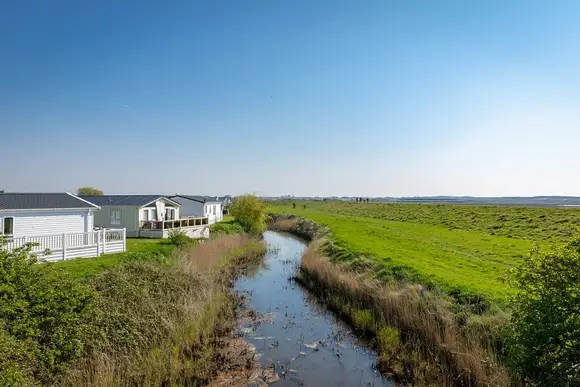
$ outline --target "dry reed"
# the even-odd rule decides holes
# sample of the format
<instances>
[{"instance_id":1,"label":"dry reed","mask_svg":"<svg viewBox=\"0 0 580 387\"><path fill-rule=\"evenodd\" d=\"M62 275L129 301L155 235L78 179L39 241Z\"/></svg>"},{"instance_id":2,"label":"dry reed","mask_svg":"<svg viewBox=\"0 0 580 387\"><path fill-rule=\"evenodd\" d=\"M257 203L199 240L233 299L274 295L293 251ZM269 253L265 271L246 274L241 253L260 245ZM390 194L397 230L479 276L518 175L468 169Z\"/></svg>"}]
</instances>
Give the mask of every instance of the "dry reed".
<instances>
[{"instance_id":1,"label":"dry reed","mask_svg":"<svg viewBox=\"0 0 580 387\"><path fill-rule=\"evenodd\" d=\"M388 331L384 327L394 327L400 332L400 340L393 344L398 348L378 348L381 355L382 368L416 384L427 384L467 386L504 386L509 384L508 372L497 360L490 346L483 345L481 337L462 329L457 324L445 301L427 292L420 286L405 286L391 287L374 279L367 273L356 273L343 266L330 262L328 258L319 253L322 240L313 242L302 257L300 276L300 280L325 301L352 320L355 325L376 336Z\"/></svg>"},{"instance_id":2,"label":"dry reed","mask_svg":"<svg viewBox=\"0 0 580 387\"><path fill-rule=\"evenodd\" d=\"M222 238L206 241L197 246L179 250L175 266L170 268L141 263L120 271L112 278L122 295L116 296L114 287L106 294L102 294L103 306L111 314L104 318L107 328L117 334L139 334L133 342L121 337L116 341L109 330L102 335L102 343L97 340L89 352L65 377L59 385L90 386L113 386L204 385L214 374L216 369L215 348L220 336L230 329L235 317L235 301L228 289L238 265L261 259L265 251L264 244L243 235L230 235Z\"/></svg>"}]
</instances>

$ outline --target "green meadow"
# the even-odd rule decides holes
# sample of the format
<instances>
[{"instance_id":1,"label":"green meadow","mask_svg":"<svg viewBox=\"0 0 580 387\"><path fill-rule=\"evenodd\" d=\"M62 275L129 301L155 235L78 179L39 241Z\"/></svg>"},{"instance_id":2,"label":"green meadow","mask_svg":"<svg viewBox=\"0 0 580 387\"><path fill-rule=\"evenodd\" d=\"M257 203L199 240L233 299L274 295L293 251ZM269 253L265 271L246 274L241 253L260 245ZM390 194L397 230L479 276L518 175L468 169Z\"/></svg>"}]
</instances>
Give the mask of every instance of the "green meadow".
<instances>
[{"instance_id":1,"label":"green meadow","mask_svg":"<svg viewBox=\"0 0 580 387\"><path fill-rule=\"evenodd\" d=\"M447 290L473 293L494 301L504 301L513 290L502 279L508 270L520 261L536 244L549 245L550 241L568 238L576 233L576 225L580 223L580 211L571 209L540 208L489 207L413 204L396 204L316 202L303 203L299 201L294 209L291 203L278 202L270 207L270 211L278 213L293 213L326 225L331 229L335 244L352 256L361 255L372 257L384 266L386 272L399 272L418 281L433 283Z\"/></svg>"}]
</instances>

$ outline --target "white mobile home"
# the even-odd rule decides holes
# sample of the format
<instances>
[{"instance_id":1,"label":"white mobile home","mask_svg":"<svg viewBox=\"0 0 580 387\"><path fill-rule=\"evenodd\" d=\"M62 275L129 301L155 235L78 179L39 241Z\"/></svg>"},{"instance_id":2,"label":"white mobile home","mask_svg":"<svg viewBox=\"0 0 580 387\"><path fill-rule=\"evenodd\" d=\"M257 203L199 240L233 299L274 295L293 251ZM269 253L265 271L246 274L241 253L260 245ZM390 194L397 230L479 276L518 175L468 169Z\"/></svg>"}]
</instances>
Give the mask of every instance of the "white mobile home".
<instances>
[{"instance_id":1,"label":"white mobile home","mask_svg":"<svg viewBox=\"0 0 580 387\"><path fill-rule=\"evenodd\" d=\"M168 197L173 201L178 202L181 206L181 212L183 216L206 217L208 218L210 224L220 222L223 218L222 202L218 198L190 195L176 195Z\"/></svg>"},{"instance_id":2,"label":"white mobile home","mask_svg":"<svg viewBox=\"0 0 580 387\"><path fill-rule=\"evenodd\" d=\"M100 206L103 209L95 214L95 226L107 228L112 227L126 228L128 237L162 238L166 238L172 229L178 229L193 238L205 238L209 236L208 217L186 217L181 212L181 205L177 202L164 196L156 195L105 195L103 196L88 196L83 198Z\"/></svg>"},{"instance_id":3,"label":"white mobile home","mask_svg":"<svg viewBox=\"0 0 580 387\"><path fill-rule=\"evenodd\" d=\"M99 212L100 207L86 200L69 193L0 193L0 234L3 238L0 247L11 250L29 245L30 252L42 259L50 261L84 257L94 257L106 253L125 251L125 231L121 229L93 231L95 213Z\"/></svg>"},{"instance_id":4,"label":"white mobile home","mask_svg":"<svg viewBox=\"0 0 580 387\"><path fill-rule=\"evenodd\" d=\"M69 193L0 193L0 221L1 227L0 234L15 238L33 235L43 235L69 233L80 233L93 231L94 215L100 208L95 204Z\"/></svg>"}]
</instances>

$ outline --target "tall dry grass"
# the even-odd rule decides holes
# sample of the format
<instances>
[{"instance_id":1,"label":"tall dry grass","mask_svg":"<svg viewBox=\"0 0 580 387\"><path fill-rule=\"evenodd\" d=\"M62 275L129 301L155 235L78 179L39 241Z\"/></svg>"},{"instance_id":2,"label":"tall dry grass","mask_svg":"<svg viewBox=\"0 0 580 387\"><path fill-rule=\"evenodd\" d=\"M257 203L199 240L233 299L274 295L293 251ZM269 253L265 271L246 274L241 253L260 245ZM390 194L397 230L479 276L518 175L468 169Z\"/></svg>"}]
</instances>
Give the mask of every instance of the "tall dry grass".
<instances>
[{"instance_id":1,"label":"tall dry grass","mask_svg":"<svg viewBox=\"0 0 580 387\"><path fill-rule=\"evenodd\" d=\"M372 274L355 272L342 265L332 263L319 252L322 240L312 242L302 258L299 280L331 306L351 320L355 326L375 337L381 359L381 367L406 382L411 382L420 385L487 386L504 386L509 384L508 373L495 356L491 345L487 345L476 332L466 330L458 325L445 300L429 293L420 286L406 286L390 287L373 279Z\"/></svg>"},{"instance_id":2,"label":"tall dry grass","mask_svg":"<svg viewBox=\"0 0 580 387\"><path fill-rule=\"evenodd\" d=\"M87 344L87 355L69 371L59 385L84 386L119 386L204 385L216 372L216 345L235 320L235 300L229 291L229 287L238 267L261 260L266 248L263 243L242 235L231 235L207 241L197 246L180 250L172 268L145 263L130 264L106 274L97 280L96 288L100 293L100 308L103 312L95 324L98 328L95 340Z\"/></svg>"},{"instance_id":3,"label":"tall dry grass","mask_svg":"<svg viewBox=\"0 0 580 387\"><path fill-rule=\"evenodd\" d=\"M295 232L297 228L298 220L297 218L279 218L272 221L267 225L270 230L282 232Z\"/></svg>"}]
</instances>

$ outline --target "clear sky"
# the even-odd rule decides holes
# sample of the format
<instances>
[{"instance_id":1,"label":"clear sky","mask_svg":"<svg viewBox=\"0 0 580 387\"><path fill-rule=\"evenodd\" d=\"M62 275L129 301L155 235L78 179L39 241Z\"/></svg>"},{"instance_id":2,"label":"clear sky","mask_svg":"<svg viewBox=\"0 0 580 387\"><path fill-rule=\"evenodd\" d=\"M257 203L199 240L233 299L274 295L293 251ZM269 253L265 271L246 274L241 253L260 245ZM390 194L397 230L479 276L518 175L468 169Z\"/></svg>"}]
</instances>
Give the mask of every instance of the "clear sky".
<instances>
[{"instance_id":1,"label":"clear sky","mask_svg":"<svg viewBox=\"0 0 580 387\"><path fill-rule=\"evenodd\" d=\"M111 193L258 194L401 196L406 195L580 195L580 1L488 0L398 0L133 1L48 1L5 0L0 2L0 187L9 191L70 191L87 184Z\"/></svg>"}]
</instances>

